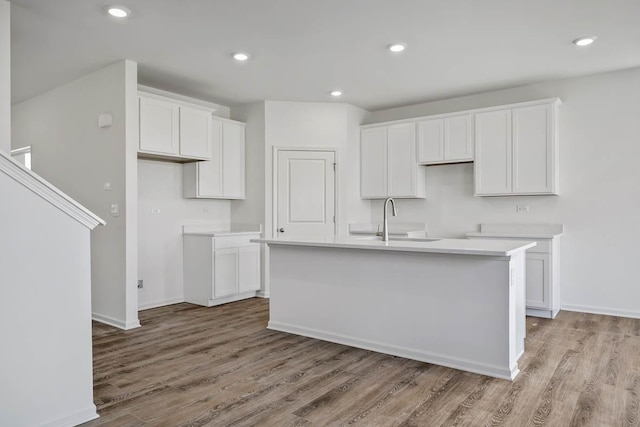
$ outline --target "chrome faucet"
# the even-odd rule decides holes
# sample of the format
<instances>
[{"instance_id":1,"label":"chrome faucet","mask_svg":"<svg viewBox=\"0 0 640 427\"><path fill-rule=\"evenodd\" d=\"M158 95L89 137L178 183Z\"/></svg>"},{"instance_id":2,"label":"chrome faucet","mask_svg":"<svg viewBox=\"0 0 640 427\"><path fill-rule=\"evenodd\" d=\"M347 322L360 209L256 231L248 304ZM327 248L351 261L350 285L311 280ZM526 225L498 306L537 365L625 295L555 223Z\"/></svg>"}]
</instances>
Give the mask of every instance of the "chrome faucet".
<instances>
[{"instance_id":1,"label":"chrome faucet","mask_svg":"<svg viewBox=\"0 0 640 427\"><path fill-rule=\"evenodd\" d=\"M392 215L397 217L397 212L394 200L390 197L385 200L383 207L383 222L382 241L385 242L389 241L388 229L387 206L389 202L391 202L392 208Z\"/></svg>"}]
</instances>

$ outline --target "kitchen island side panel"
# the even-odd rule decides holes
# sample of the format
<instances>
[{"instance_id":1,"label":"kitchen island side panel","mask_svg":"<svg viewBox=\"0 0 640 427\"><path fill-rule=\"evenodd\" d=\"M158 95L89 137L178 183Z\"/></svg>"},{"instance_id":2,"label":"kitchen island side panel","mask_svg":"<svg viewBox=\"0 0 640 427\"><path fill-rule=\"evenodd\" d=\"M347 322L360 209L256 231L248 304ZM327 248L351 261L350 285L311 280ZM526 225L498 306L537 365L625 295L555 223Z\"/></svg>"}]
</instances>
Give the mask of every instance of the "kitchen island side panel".
<instances>
[{"instance_id":1,"label":"kitchen island side panel","mask_svg":"<svg viewBox=\"0 0 640 427\"><path fill-rule=\"evenodd\" d=\"M518 372L517 361L523 348L524 333L518 333L524 326L524 315L518 320L518 299L524 299L523 280L516 280L510 287L510 277L525 273L516 270L525 263L511 262L523 256L524 252L510 257L493 257L406 252L389 252L353 249L276 245L270 245L271 264L270 329L298 334L508 379L513 379Z\"/></svg>"}]
</instances>

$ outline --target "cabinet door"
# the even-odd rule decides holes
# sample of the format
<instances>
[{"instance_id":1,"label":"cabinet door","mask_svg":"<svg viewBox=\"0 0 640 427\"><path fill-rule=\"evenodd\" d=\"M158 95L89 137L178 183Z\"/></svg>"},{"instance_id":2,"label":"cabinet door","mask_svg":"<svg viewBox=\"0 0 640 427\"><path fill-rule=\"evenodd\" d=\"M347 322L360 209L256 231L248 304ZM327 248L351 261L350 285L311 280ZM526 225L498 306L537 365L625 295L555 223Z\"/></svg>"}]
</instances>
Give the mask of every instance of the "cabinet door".
<instances>
[{"instance_id":1,"label":"cabinet door","mask_svg":"<svg viewBox=\"0 0 640 427\"><path fill-rule=\"evenodd\" d=\"M238 293L238 271L239 263L238 248L226 248L224 249L215 249L214 256L214 274L213 297L218 298Z\"/></svg>"},{"instance_id":2,"label":"cabinet door","mask_svg":"<svg viewBox=\"0 0 640 427\"><path fill-rule=\"evenodd\" d=\"M512 155L511 132L511 110L500 110L476 114L475 119L475 191L476 195L493 195L510 194L512 190Z\"/></svg>"},{"instance_id":3,"label":"cabinet door","mask_svg":"<svg viewBox=\"0 0 640 427\"><path fill-rule=\"evenodd\" d=\"M215 120L211 120L210 125L210 134L212 160L197 162L196 169L196 176L198 192L197 197L222 197L223 193L222 156L223 143L222 122Z\"/></svg>"},{"instance_id":4,"label":"cabinet door","mask_svg":"<svg viewBox=\"0 0 640 427\"><path fill-rule=\"evenodd\" d=\"M161 154L178 155L179 149L179 107L175 104L153 98L139 97L139 150L145 152Z\"/></svg>"},{"instance_id":5,"label":"cabinet door","mask_svg":"<svg viewBox=\"0 0 640 427\"><path fill-rule=\"evenodd\" d=\"M180 106L180 147L179 151L181 156L207 159L211 159L211 147L209 134L210 112L188 107Z\"/></svg>"},{"instance_id":6,"label":"cabinet door","mask_svg":"<svg viewBox=\"0 0 640 427\"><path fill-rule=\"evenodd\" d=\"M361 133L361 198L379 198L386 197L387 193L387 127L378 127L374 128L363 129Z\"/></svg>"},{"instance_id":7,"label":"cabinet door","mask_svg":"<svg viewBox=\"0 0 640 427\"><path fill-rule=\"evenodd\" d=\"M388 177L388 196L397 197L409 197L416 196L416 171L417 167L416 154L416 130L415 123L404 123L395 125L388 126L387 133Z\"/></svg>"},{"instance_id":8,"label":"cabinet door","mask_svg":"<svg viewBox=\"0 0 640 427\"><path fill-rule=\"evenodd\" d=\"M444 159L448 161L472 161L474 156L473 153L473 144L474 140L473 129L473 115L464 115L462 116L452 117L444 119Z\"/></svg>"},{"instance_id":9,"label":"cabinet door","mask_svg":"<svg viewBox=\"0 0 640 427\"><path fill-rule=\"evenodd\" d=\"M222 128L223 142L222 149L223 195L225 198L244 199L245 195L245 129L244 125L238 123L224 122Z\"/></svg>"},{"instance_id":10,"label":"cabinet door","mask_svg":"<svg viewBox=\"0 0 640 427\"><path fill-rule=\"evenodd\" d=\"M246 246L239 248L239 293L260 290L260 248L258 244L253 244L250 246Z\"/></svg>"},{"instance_id":11,"label":"cabinet door","mask_svg":"<svg viewBox=\"0 0 640 427\"><path fill-rule=\"evenodd\" d=\"M526 306L530 308L545 309L550 309L549 301L550 271L549 267L550 263L550 254L527 253L526 260Z\"/></svg>"},{"instance_id":12,"label":"cabinet door","mask_svg":"<svg viewBox=\"0 0 640 427\"><path fill-rule=\"evenodd\" d=\"M434 119L432 120L426 120L418 123L418 163L424 163L441 162L445 160L444 119Z\"/></svg>"},{"instance_id":13,"label":"cabinet door","mask_svg":"<svg viewBox=\"0 0 640 427\"><path fill-rule=\"evenodd\" d=\"M554 178L555 146L552 119L552 105L539 105L513 109L513 194L527 194L554 193Z\"/></svg>"}]
</instances>

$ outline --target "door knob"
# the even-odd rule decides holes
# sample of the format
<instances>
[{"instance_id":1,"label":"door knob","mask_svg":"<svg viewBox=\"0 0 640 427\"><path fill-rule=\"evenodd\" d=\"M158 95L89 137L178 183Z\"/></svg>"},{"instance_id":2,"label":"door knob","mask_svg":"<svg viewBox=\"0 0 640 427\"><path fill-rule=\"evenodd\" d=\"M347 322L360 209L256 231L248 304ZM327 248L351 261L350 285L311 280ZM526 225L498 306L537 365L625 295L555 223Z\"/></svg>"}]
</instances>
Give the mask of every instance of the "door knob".
<instances>
[{"instance_id":1,"label":"door knob","mask_svg":"<svg viewBox=\"0 0 640 427\"><path fill-rule=\"evenodd\" d=\"M283 233L284 233L284 228L280 228L279 227L278 232Z\"/></svg>"}]
</instances>

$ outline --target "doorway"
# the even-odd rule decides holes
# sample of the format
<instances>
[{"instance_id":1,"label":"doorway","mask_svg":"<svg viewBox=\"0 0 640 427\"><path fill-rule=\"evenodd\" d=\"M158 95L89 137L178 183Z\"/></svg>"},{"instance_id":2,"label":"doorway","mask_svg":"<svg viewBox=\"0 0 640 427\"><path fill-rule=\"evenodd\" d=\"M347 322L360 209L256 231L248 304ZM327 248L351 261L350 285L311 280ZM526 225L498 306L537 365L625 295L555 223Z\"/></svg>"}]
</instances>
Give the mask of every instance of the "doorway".
<instances>
[{"instance_id":1,"label":"doorway","mask_svg":"<svg viewBox=\"0 0 640 427\"><path fill-rule=\"evenodd\" d=\"M336 234L336 149L275 149L276 167L275 174L276 182L274 186L274 236L291 238L300 237L315 237L322 238L331 237Z\"/></svg>"}]
</instances>

